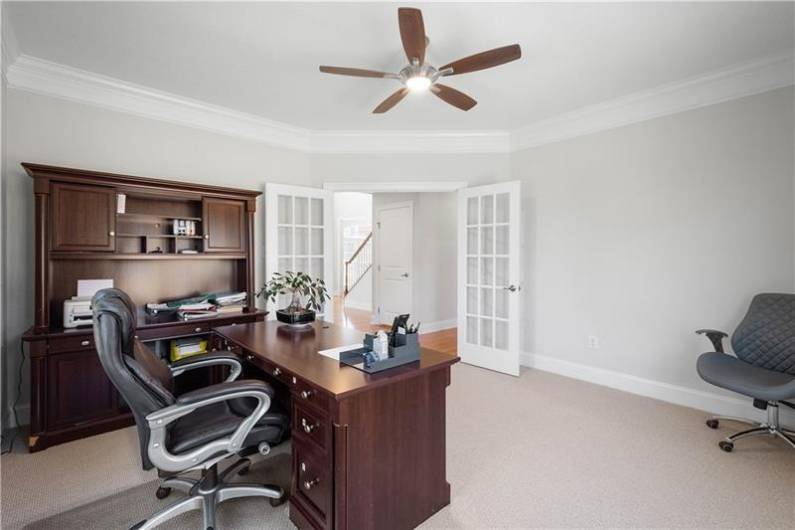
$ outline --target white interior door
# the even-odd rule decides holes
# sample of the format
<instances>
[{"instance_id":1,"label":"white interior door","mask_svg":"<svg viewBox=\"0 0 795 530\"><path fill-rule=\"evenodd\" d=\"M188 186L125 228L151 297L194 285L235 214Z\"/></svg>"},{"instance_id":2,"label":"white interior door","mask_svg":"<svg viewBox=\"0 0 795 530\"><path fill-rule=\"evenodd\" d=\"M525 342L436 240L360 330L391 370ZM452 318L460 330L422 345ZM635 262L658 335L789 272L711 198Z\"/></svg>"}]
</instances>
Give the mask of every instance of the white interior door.
<instances>
[{"instance_id":1,"label":"white interior door","mask_svg":"<svg viewBox=\"0 0 795 530\"><path fill-rule=\"evenodd\" d=\"M519 375L520 341L519 329L520 251L520 182L512 182L464 189L459 191L458 257L458 351L463 362L514 375Z\"/></svg>"},{"instance_id":2,"label":"white interior door","mask_svg":"<svg viewBox=\"0 0 795 530\"><path fill-rule=\"evenodd\" d=\"M304 272L327 283L329 294L334 293L332 231L332 193L324 189L273 184L267 184L265 193L266 197L266 282L270 279L274 272ZM274 308L282 308L290 303L286 295L276 302L276 307L269 307L269 318L275 318ZM323 319L332 320L332 311L324 311Z\"/></svg>"},{"instance_id":3,"label":"white interior door","mask_svg":"<svg viewBox=\"0 0 795 530\"><path fill-rule=\"evenodd\" d=\"M378 323L391 325L395 316L412 312L413 273L412 269L413 255L413 202L400 202L382 206L376 213L376 228L374 233L376 248L375 258L376 262L377 288L378 304L376 308Z\"/></svg>"}]
</instances>

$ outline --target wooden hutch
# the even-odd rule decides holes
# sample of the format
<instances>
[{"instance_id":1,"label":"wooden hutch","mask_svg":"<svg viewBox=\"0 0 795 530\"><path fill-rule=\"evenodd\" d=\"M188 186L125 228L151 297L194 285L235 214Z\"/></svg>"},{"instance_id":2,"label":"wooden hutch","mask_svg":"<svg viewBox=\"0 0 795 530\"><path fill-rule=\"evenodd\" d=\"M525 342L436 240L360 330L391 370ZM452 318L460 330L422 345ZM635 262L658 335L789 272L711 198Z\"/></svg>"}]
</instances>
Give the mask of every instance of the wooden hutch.
<instances>
[{"instance_id":1,"label":"wooden hutch","mask_svg":"<svg viewBox=\"0 0 795 530\"><path fill-rule=\"evenodd\" d=\"M25 163L21 164L34 180L35 210L35 324L22 338L29 344L31 372L31 423L28 444L30 451L133 424L132 415L104 373L96 354L92 327L63 328L63 302L77 294L77 279L113 279L114 286L128 292L138 307L138 337L161 352L172 338L205 335L214 345L213 328L223 325L262 320L265 314L254 309L254 215L259 192ZM187 321L177 319L175 315L150 316L142 309L148 304L218 291L247 291L245 312ZM173 229L174 220L191 222L188 234L176 236Z\"/></svg>"}]
</instances>

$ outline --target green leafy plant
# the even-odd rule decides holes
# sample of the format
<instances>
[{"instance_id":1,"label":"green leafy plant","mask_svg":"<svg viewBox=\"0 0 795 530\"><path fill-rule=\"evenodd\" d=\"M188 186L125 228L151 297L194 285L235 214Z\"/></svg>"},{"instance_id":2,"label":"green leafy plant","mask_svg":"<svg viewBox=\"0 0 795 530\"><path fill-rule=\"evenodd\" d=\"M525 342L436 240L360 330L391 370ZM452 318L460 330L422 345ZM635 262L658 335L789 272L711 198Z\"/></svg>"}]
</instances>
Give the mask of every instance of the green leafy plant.
<instances>
[{"instance_id":1,"label":"green leafy plant","mask_svg":"<svg viewBox=\"0 0 795 530\"><path fill-rule=\"evenodd\" d=\"M291 302L285 310L289 313L302 313L307 310L321 311L324 303L330 298L323 279L314 278L303 272L296 272L288 271L283 274L276 272L268 282L256 293L256 297L262 297L275 303L278 295L291 294ZM301 303L305 296L306 304Z\"/></svg>"}]
</instances>

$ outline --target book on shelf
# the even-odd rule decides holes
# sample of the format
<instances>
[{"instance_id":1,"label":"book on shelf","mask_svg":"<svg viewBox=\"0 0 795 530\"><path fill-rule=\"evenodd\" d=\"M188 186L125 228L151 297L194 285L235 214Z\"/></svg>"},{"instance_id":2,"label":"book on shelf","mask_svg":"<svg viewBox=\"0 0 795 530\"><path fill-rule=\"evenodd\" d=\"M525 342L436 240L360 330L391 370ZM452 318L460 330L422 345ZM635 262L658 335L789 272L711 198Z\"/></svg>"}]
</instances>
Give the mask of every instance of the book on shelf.
<instances>
[{"instance_id":1,"label":"book on shelf","mask_svg":"<svg viewBox=\"0 0 795 530\"><path fill-rule=\"evenodd\" d=\"M215 311L219 314L233 314L242 313L245 307L243 303L239 304L230 305L222 306L218 306Z\"/></svg>"}]
</instances>

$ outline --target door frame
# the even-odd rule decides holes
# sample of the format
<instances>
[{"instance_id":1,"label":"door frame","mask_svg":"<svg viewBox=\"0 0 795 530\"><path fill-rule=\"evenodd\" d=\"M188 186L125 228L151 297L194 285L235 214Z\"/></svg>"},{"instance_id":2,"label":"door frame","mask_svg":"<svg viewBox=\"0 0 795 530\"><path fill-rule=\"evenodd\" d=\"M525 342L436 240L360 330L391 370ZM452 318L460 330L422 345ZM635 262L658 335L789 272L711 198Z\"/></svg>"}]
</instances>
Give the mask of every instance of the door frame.
<instances>
[{"instance_id":1,"label":"door frame","mask_svg":"<svg viewBox=\"0 0 795 530\"><path fill-rule=\"evenodd\" d=\"M410 200L390 203L381 206L374 210L373 251L374 280L373 293L373 320L377 323L390 325L391 322L382 322L381 309L382 302L381 295L381 255L379 247L380 241L380 223L381 213L386 210L408 207L410 218L412 236L409 240L410 244L409 277L410 284L409 297L409 313L413 315L414 287L414 272L413 268L414 250L414 202Z\"/></svg>"},{"instance_id":2,"label":"door frame","mask_svg":"<svg viewBox=\"0 0 795 530\"><path fill-rule=\"evenodd\" d=\"M278 195L301 195L324 200L323 217L324 235L324 279L328 291L331 296L336 290L336 279L333 272L334 248L334 239L333 212L334 204L332 192L322 188L307 186L297 186L281 184L266 183L264 195L265 221L265 275L263 284L268 282L274 271L278 270L278 257L277 236L278 232L277 201ZM332 321L334 312L326 310L323 316L324 320ZM269 320L275 318L275 311L271 311L268 316ZM330 299L327 304L331 303Z\"/></svg>"}]
</instances>

